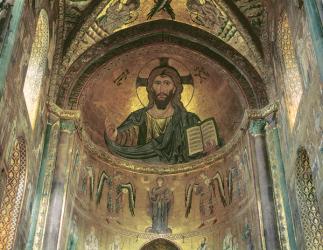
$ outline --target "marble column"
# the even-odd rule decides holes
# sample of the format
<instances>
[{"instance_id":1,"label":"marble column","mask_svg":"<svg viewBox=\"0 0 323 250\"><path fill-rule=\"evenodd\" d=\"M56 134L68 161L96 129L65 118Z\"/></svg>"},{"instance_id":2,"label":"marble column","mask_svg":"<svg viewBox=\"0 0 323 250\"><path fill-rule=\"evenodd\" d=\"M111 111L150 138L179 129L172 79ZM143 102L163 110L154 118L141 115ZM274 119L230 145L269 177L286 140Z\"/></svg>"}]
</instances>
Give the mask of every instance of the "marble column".
<instances>
[{"instance_id":1,"label":"marble column","mask_svg":"<svg viewBox=\"0 0 323 250\"><path fill-rule=\"evenodd\" d=\"M251 134L254 138L254 146L256 162L256 168L258 179L262 215L263 227L263 233L265 240L265 246L267 250L276 250L280 249L279 238L276 223L275 212L275 208L273 196L273 187L268 160L266 145L265 135L265 131L266 121L262 119L251 121L249 130Z\"/></svg>"},{"instance_id":2,"label":"marble column","mask_svg":"<svg viewBox=\"0 0 323 250\"><path fill-rule=\"evenodd\" d=\"M62 225L61 224L63 215L64 205L64 201L66 184L68 180L68 167L71 163L72 149L74 140L75 132L74 122L70 120L63 120L61 123L61 129L59 141L57 149L57 153L56 164L54 172L52 185L51 190L50 201L48 210L43 247L44 250L57 250L59 243L59 238Z\"/></svg>"},{"instance_id":3,"label":"marble column","mask_svg":"<svg viewBox=\"0 0 323 250\"><path fill-rule=\"evenodd\" d=\"M57 146L59 138L60 130L60 124L59 117L53 114L49 114L49 118L46 130L44 147L38 180L35 197L33 204L31 219L31 225L29 230L28 239L26 247L26 250L37 249L42 249L42 245L44 233L44 225L46 220L46 216L49 200L50 194L50 190L54 168L55 168Z\"/></svg>"}]
</instances>

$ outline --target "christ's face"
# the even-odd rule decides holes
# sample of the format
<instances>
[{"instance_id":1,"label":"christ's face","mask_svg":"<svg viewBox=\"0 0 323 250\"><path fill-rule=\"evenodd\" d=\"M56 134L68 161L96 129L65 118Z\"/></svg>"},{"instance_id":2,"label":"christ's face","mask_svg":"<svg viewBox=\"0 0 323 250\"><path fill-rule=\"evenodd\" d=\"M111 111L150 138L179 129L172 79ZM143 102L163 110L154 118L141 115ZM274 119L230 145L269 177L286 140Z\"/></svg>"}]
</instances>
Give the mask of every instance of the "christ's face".
<instances>
[{"instance_id":1,"label":"christ's face","mask_svg":"<svg viewBox=\"0 0 323 250\"><path fill-rule=\"evenodd\" d=\"M158 180L157 178L157 183L158 187L162 187L164 182L164 180L160 178Z\"/></svg>"},{"instance_id":2,"label":"christ's face","mask_svg":"<svg viewBox=\"0 0 323 250\"><path fill-rule=\"evenodd\" d=\"M171 77L170 77L166 75L158 75L154 80L152 85L152 89L154 94L155 103L158 109L165 109L173 97L174 94L176 90L175 84Z\"/></svg>"}]
</instances>

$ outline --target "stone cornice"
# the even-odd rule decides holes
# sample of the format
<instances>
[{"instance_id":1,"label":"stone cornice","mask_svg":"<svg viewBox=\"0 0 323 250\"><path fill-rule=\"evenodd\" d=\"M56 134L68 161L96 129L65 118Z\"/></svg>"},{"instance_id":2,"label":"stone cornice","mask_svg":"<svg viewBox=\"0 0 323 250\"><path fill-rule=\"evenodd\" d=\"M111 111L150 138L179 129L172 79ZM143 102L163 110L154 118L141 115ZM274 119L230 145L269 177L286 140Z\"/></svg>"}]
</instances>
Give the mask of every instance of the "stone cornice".
<instances>
[{"instance_id":1,"label":"stone cornice","mask_svg":"<svg viewBox=\"0 0 323 250\"><path fill-rule=\"evenodd\" d=\"M265 119L267 117L272 114L277 112L279 108L279 102L277 101L274 102L268 105L261 109L250 109L246 110L247 115L249 120Z\"/></svg>"}]
</instances>

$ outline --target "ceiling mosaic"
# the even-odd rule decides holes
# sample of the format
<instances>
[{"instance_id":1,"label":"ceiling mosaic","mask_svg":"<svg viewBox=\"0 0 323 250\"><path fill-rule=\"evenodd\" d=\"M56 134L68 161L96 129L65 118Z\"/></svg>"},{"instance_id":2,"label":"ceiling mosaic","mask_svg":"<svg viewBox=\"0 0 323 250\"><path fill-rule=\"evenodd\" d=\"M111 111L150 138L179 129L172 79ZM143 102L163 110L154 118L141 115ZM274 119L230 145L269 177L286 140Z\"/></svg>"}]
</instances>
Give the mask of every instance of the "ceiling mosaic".
<instances>
[{"instance_id":1,"label":"ceiling mosaic","mask_svg":"<svg viewBox=\"0 0 323 250\"><path fill-rule=\"evenodd\" d=\"M262 45L260 40L266 13L265 9L260 0L232 0L228 1L220 0L187 0L167 1L141 0L106 0L102 1L80 0L65 0L64 23L64 63L65 67L69 67L84 51L103 39L120 30L142 23L160 19L172 19L176 22L184 23L201 28L221 39L234 48L251 62L258 71L261 71L263 62L262 57L263 52Z\"/></svg>"}]
</instances>

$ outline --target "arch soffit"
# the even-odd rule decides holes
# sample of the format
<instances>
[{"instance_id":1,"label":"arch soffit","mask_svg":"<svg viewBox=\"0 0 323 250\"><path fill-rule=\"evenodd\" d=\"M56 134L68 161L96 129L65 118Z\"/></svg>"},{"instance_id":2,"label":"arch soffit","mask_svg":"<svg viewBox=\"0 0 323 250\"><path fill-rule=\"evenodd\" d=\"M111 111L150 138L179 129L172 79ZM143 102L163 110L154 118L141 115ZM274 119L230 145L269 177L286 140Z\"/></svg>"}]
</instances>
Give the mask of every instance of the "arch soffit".
<instances>
[{"instance_id":1,"label":"arch soffit","mask_svg":"<svg viewBox=\"0 0 323 250\"><path fill-rule=\"evenodd\" d=\"M230 46L218 38L205 31L190 25L168 20L158 20L137 25L117 32L99 42L87 50L69 67L64 76L61 83L58 87L58 94L56 97L56 103L63 108L76 108L77 99L86 80L94 70L107 61L132 49L157 43L168 43L178 45L198 52L209 58L219 64L237 80L241 93L246 100L250 108L260 108L265 106L268 102L265 86L260 76L247 59Z\"/></svg>"}]
</instances>

